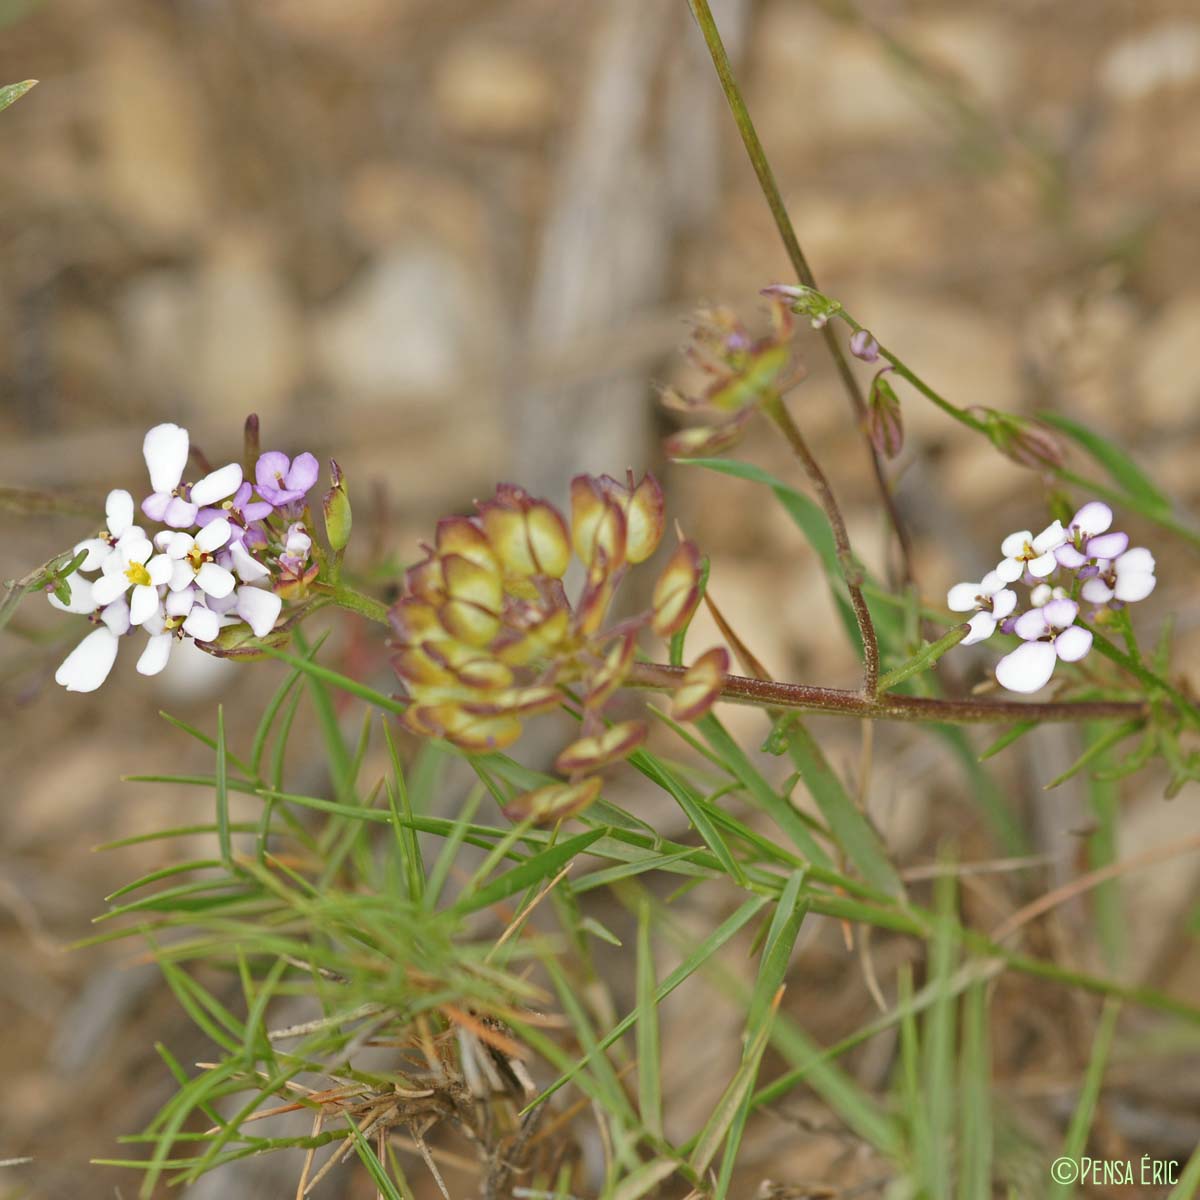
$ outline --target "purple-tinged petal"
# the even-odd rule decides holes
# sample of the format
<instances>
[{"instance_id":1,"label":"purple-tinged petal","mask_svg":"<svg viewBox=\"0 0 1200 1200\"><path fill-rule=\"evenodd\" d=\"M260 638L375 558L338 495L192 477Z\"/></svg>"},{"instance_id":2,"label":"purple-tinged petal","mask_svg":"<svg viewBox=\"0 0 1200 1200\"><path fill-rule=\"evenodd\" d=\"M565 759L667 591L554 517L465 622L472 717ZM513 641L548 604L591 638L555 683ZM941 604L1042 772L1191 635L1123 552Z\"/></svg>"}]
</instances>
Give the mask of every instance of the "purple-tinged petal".
<instances>
[{"instance_id":1,"label":"purple-tinged petal","mask_svg":"<svg viewBox=\"0 0 1200 1200\"><path fill-rule=\"evenodd\" d=\"M1105 532L1110 528L1113 518L1112 510L1108 505L1098 501L1093 501L1086 504L1077 511L1072 520L1071 525L1080 530L1087 536L1094 536Z\"/></svg>"},{"instance_id":2,"label":"purple-tinged petal","mask_svg":"<svg viewBox=\"0 0 1200 1200\"><path fill-rule=\"evenodd\" d=\"M1124 553L1128 547L1129 539L1127 534L1117 531L1113 531L1090 538L1086 544L1086 552L1088 557L1094 559L1112 559Z\"/></svg>"},{"instance_id":3,"label":"purple-tinged petal","mask_svg":"<svg viewBox=\"0 0 1200 1200\"><path fill-rule=\"evenodd\" d=\"M1020 615L1014 622L1013 631L1024 640L1035 640L1045 635L1047 631L1047 621L1045 615L1044 608L1034 608Z\"/></svg>"},{"instance_id":4,"label":"purple-tinged petal","mask_svg":"<svg viewBox=\"0 0 1200 1200\"><path fill-rule=\"evenodd\" d=\"M1082 598L1090 603L1101 605L1107 603L1114 595L1113 591L1104 580L1098 577L1094 577L1087 580L1083 585L1081 592Z\"/></svg>"},{"instance_id":5,"label":"purple-tinged petal","mask_svg":"<svg viewBox=\"0 0 1200 1200\"><path fill-rule=\"evenodd\" d=\"M274 511L274 506L268 501L252 501L243 505L238 508L246 522L256 522L269 518Z\"/></svg>"},{"instance_id":6,"label":"purple-tinged petal","mask_svg":"<svg viewBox=\"0 0 1200 1200\"><path fill-rule=\"evenodd\" d=\"M995 674L998 682L1008 690L1020 693L1032 693L1041 689L1050 680L1058 659L1054 646L1047 642L1030 641L1020 646L1000 660L996 665Z\"/></svg>"},{"instance_id":7,"label":"purple-tinged petal","mask_svg":"<svg viewBox=\"0 0 1200 1200\"><path fill-rule=\"evenodd\" d=\"M280 451L269 451L262 454L257 461L255 468L255 478L260 490L264 487L277 488L285 479L291 465L290 460L287 455Z\"/></svg>"},{"instance_id":8,"label":"purple-tinged petal","mask_svg":"<svg viewBox=\"0 0 1200 1200\"><path fill-rule=\"evenodd\" d=\"M143 500L141 507L143 514L155 522L163 522L168 507L175 498L170 492L155 492Z\"/></svg>"},{"instance_id":9,"label":"purple-tinged petal","mask_svg":"<svg viewBox=\"0 0 1200 1200\"><path fill-rule=\"evenodd\" d=\"M286 475L286 485L291 490L298 491L302 494L307 493L316 483L319 477L319 463L316 457L307 451L297 456L293 461L289 470Z\"/></svg>"},{"instance_id":10,"label":"purple-tinged petal","mask_svg":"<svg viewBox=\"0 0 1200 1200\"><path fill-rule=\"evenodd\" d=\"M181 497L174 496L170 499L162 519L165 524L176 529L184 529L194 525L198 510L198 506L182 499Z\"/></svg>"},{"instance_id":11,"label":"purple-tinged petal","mask_svg":"<svg viewBox=\"0 0 1200 1200\"><path fill-rule=\"evenodd\" d=\"M1044 617L1047 626L1053 628L1064 629L1072 624L1076 618L1078 611L1078 606L1073 600L1065 599L1053 599L1043 606L1040 610Z\"/></svg>"},{"instance_id":12,"label":"purple-tinged petal","mask_svg":"<svg viewBox=\"0 0 1200 1200\"><path fill-rule=\"evenodd\" d=\"M1093 636L1091 632L1079 626L1071 626L1058 635L1054 642L1055 650L1059 659L1066 662L1077 662L1084 658L1092 648Z\"/></svg>"},{"instance_id":13,"label":"purple-tinged petal","mask_svg":"<svg viewBox=\"0 0 1200 1200\"><path fill-rule=\"evenodd\" d=\"M1077 570L1085 565L1087 561L1087 557L1068 542L1058 548L1054 553L1059 564L1069 570Z\"/></svg>"},{"instance_id":14,"label":"purple-tinged petal","mask_svg":"<svg viewBox=\"0 0 1200 1200\"><path fill-rule=\"evenodd\" d=\"M1077 578L1082 581L1092 578L1100 573L1102 567L1098 564L1092 564L1090 563L1080 568L1077 574Z\"/></svg>"}]
</instances>

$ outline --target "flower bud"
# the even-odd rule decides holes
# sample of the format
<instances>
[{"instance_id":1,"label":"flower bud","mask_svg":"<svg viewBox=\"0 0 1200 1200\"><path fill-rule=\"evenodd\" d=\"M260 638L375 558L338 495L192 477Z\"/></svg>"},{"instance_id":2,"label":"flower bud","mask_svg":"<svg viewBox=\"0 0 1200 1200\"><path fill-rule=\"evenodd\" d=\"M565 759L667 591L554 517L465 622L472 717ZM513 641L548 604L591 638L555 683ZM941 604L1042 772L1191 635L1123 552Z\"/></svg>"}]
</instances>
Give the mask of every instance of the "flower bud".
<instances>
[{"instance_id":1,"label":"flower bud","mask_svg":"<svg viewBox=\"0 0 1200 1200\"><path fill-rule=\"evenodd\" d=\"M330 470L332 486L324 495L323 504L326 534L330 546L335 553L341 553L345 548L350 538L352 527L352 512L343 472L335 460L330 459Z\"/></svg>"},{"instance_id":2,"label":"flower bud","mask_svg":"<svg viewBox=\"0 0 1200 1200\"><path fill-rule=\"evenodd\" d=\"M877 361L879 357L879 344L869 330L859 329L854 332L850 338L849 345L852 354L861 360L869 363Z\"/></svg>"},{"instance_id":3,"label":"flower bud","mask_svg":"<svg viewBox=\"0 0 1200 1200\"><path fill-rule=\"evenodd\" d=\"M722 646L709 650L699 657L685 673L670 705L670 715L677 721L695 721L707 713L719 697L729 666L729 654Z\"/></svg>"},{"instance_id":4,"label":"flower bud","mask_svg":"<svg viewBox=\"0 0 1200 1200\"><path fill-rule=\"evenodd\" d=\"M889 367L876 375L872 383L868 401L868 409L866 419L866 430L873 446L878 454L890 459L898 456L903 444L903 429L899 399L885 377Z\"/></svg>"},{"instance_id":5,"label":"flower bud","mask_svg":"<svg viewBox=\"0 0 1200 1200\"><path fill-rule=\"evenodd\" d=\"M1065 446L1058 434L1044 422L992 409L984 408L970 410L981 415L993 445L1009 458L1020 465L1031 468L1060 468L1065 460Z\"/></svg>"},{"instance_id":6,"label":"flower bud","mask_svg":"<svg viewBox=\"0 0 1200 1200\"><path fill-rule=\"evenodd\" d=\"M261 454L260 431L260 422L257 413L252 413L246 418L244 429L243 471L246 478L250 479L254 478L254 468Z\"/></svg>"}]
</instances>

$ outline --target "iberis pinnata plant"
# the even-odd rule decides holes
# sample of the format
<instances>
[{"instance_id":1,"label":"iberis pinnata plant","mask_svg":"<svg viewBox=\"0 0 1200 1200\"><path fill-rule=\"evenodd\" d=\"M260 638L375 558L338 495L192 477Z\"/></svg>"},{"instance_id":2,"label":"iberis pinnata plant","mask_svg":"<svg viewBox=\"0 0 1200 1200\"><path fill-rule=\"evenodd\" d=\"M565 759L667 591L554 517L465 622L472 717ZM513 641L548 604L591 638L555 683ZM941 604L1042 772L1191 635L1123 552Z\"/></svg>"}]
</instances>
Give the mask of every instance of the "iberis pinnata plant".
<instances>
[{"instance_id":1,"label":"iberis pinnata plant","mask_svg":"<svg viewBox=\"0 0 1200 1200\"><path fill-rule=\"evenodd\" d=\"M973 612L963 646L985 640L998 630L1021 638L1021 643L996 664L996 680L1009 691L1035 693L1050 681L1058 661L1073 663L1085 659L1093 645L1093 633L1078 622L1081 604L1090 606L1090 620L1096 621L1150 595L1156 584L1154 559L1148 548L1130 547L1128 534L1111 530L1113 510L1098 500L1082 506L1067 526L1056 520L1035 536L1030 530L1015 531L1001 542L1002 560L978 582L962 582L950 588L946 602L954 612ZM1013 584L1028 588L1028 609L1018 614L1018 596Z\"/></svg>"},{"instance_id":2,"label":"iberis pinnata plant","mask_svg":"<svg viewBox=\"0 0 1200 1200\"><path fill-rule=\"evenodd\" d=\"M658 547L664 532L664 498L658 482L649 474L636 485L631 474L625 484L610 477L577 476L571 483L569 521L552 505L512 485L500 484L491 500L477 504L477 515L447 517L438 524L435 543L406 574L404 594L391 610L395 666L410 703L401 720L415 734L443 738L469 752L503 750L520 737L525 719L569 704L581 718L580 735L558 754L554 766L568 781L538 789L515 800L511 814L556 819L586 807L600 791L599 769L629 755L647 738L643 720L605 721L605 708L633 666L638 635L646 628L668 640L686 626L701 599L702 558L691 541L681 540L655 583L650 610L609 622L617 592L630 569L647 561ZM683 676L671 709L676 720L694 720L707 711L720 691L729 661L725 650L710 650ZM574 556L583 577L572 600L565 580Z\"/></svg>"},{"instance_id":3,"label":"iberis pinnata plant","mask_svg":"<svg viewBox=\"0 0 1200 1200\"><path fill-rule=\"evenodd\" d=\"M163 671L175 643L188 638L215 653L236 654L238 646L273 633L285 599L298 599L317 572L306 527L308 494L318 479L317 458L306 452L293 460L276 450L257 457L253 481L244 478L242 465L230 462L192 482L184 482L191 447L187 429L166 422L147 431L142 448L153 491L140 504L142 515L165 528L150 534L137 522L133 496L126 490L114 489L107 496L105 528L74 547L78 565L48 597L55 608L86 616L96 626L58 667L55 680L69 691L90 692L100 687L112 670L122 638L144 633L136 670L147 676Z\"/></svg>"}]
</instances>

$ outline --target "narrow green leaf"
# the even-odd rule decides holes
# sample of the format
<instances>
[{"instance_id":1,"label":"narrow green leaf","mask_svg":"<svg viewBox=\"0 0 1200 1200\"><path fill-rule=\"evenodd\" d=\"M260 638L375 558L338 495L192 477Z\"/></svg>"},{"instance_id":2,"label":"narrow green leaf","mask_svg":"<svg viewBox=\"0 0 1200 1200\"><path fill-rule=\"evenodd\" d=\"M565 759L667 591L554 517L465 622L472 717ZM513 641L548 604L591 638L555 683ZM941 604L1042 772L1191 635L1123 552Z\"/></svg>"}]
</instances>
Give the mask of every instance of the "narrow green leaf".
<instances>
[{"instance_id":1,"label":"narrow green leaf","mask_svg":"<svg viewBox=\"0 0 1200 1200\"><path fill-rule=\"evenodd\" d=\"M639 1111L643 1125L655 1137L661 1139L663 1135L662 1112L662 1088L660 1068L660 1037L656 996L657 985L651 935L651 912L648 902L644 901L639 908L636 970L637 1012L636 1039Z\"/></svg>"},{"instance_id":2,"label":"narrow green leaf","mask_svg":"<svg viewBox=\"0 0 1200 1200\"><path fill-rule=\"evenodd\" d=\"M789 727L789 753L805 784L842 849L868 883L895 897L904 897L903 883L888 859L884 846L872 827L848 793L803 722L796 718Z\"/></svg>"},{"instance_id":3,"label":"narrow green leaf","mask_svg":"<svg viewBox=\"0 0 1200 1200\"><path fill-rule=\"evenodd\" d=\"M382 1200L404 1200L384 1166L350 1114L346 1113L346 1119L359 1157L371 1177Z\"/></svg>"},{"instance_id":4,"label":"narrow green leaf","mask_svg":"<svg viewBox=\"0 0 1200 1200\"><path fill-rule=\"evenodd\" d=\"M1078 759L1065 771L1044 786L1044 790L1051 790L1061 785L1091 763L1103 756L1108 749L1135 733L1142 727L1142 721L1136 720L1109 728L1108 730L1089 739L1088 745Z\"/></svg>"},{"instance_id":5,"label":"narrow green leaf","mask_svg":"<svg viewBox=\"0 0 1200 1200\"><path fill-rule=\"evenodd\" d=\"M988 1030L988 988L977 982L967 990L963 1000L963 1048L960 1073L961 1107L959 1127L960 1163L958 1195L965 1198L986 1198L992 1195L993 1120L991 1106L992 1073Z\"/></svg>"},{"instance_id":6,"label":"narrow green leaf","mask_svg":"<svg viewBox=\"0 0 1200 1200\"><path fill-rule=\"evenodd\" d=\"M230 871L234 870L230 825L228 798L227 754L224 729L223 706L218 705L217 720L215 783L216 821L218 842L221 860Z\"/></svg>"},{"instance_id":7,"label":"narrow green leaf","mask_svg":"<svg viewBox=\"0 0 1200 1200\"><path fill-rule=\"evenodd\" d=\"M908 661L883 675L878 682L879 693L884 693L906 680L933 667L942 656L966 637L971 630L966 623L956 626L932 643L926 643Z\"/></svg>"},{"instance_id":8,"label":"narrow green leaf","mask_svg":"<svg viewBox=\"0 0 1200 1200\"><path fill-rule=\"evenodd\" d=\"M655 1190L659 1184L670 1177L678 1168L678 1164L672 1159L660 1157L642 1164L624 1178L611 1194L611 1200L641 1200Z\"/></svg>"},{"instance_id":9,"label":"narrow green leaf","mask_svg":"<svg viewBox=\"0 0 1200 1200\"><path fill-rule=\"evenodd\" d=\"M935 883L936 921L929 951L928 971L934 991L934 998L925 1017L922 1045L922 1095L928 1118L930 1140L921 1183L933 1200L951 1200L950 1162L944 1149L949 1145L956 1107L954 1070L956 1039L956 1007L953 979L959 951L959 936L955 908L955 877L947 872Z\"/></svg>"},{"instance_id":10,"label":"narrow green leaf","mask_svg":"<svg viewBox=\"0 0 1200 1200\"><path fill-rule=\"evenodd\" d=\"M801 894L805 883L805 872L799 869L790 876L777 902L764 944L758 973L747 1012L744 1038L745 1042L765 1019L773 999L784 982L798 933L810 906L810 900Z\"/></svg>"},{"instance_id":11,"label":"narrow green leaf","mask_svg":"<svg viewBox=\"0 0 1200 1200\"><path fill-rule=\"evenodd\" d=\"M1024 721L1016 724L1002 734L983 751L978 757L981 762L993 757L1014 743L1025 734L1036 727L1038 723L1034 721Z\"/></svg>"},{"instance_id":12,"label":"narrow green leaf","mask_svg":"<svg viewBox=\"0 0 1200 1200\"><path fill-rule=\"evenodd\" d=\"M1109 998L1104 1004L1093 1042L1091 1057L1080 1094L1061 1149L1060 1157L1078 1161L1085 1152L1089 1133L1101 1090L1103 1078L1121 1007L1118 1001ZM1061 1183L1052 1178L1049 1195L1053 1197L1068 1197L1075 1194L1075 1182Z\"/></svg>"},{"instance_id":13,"label":"narrow green leaf","mask_svg":"<svg viewBox=\"0 0 1200 1200\"><path fill-rule=\"evenodd\" d=\"M1038 417L1065 434L1103 467L1124 492L1141 503L1144 509L1169 514L1172 509L1171 502L1154 484L1128 453L1114 443L1083 423L1057 412L1041 412Z\"/></svg>"},{"instance_id":14,"label":"narrow green leaf","mask_svg":"<svg viewBox=\"0 0 1200 1200\"><path fill-rule=\"evenodd\" d=\"M1196 1195L1200 1195L1200 1146L1198 1146L1188 1161L1174 1188L1169 1195L1168 1200L1195 1200Z\"/></svg>"}]
</instances>

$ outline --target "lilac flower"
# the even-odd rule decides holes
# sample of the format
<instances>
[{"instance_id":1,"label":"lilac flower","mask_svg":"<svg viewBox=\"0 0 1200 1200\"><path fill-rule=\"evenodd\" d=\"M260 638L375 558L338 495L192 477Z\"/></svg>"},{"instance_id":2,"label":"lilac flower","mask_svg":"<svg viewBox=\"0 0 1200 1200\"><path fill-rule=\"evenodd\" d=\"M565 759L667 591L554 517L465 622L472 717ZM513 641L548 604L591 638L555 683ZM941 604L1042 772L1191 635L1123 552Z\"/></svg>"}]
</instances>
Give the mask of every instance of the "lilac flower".
<instances>
[{"instance_id":1,"label":"lilac flower","mask_svg":"<svg viewBox=\"0 0 1200 1200\"><path fill-rule=\"evenodd\" d=\"M991 636L999 624L1013 612L1017 603L1016 593L1005 586L1005 581L997 571L990 571L979 583L961 582L950 589L947 598L948 607L957 612L975 611L975 615L968 621L971 631L960 644L967 645L984 640Z\"/></svg>"},{"instance_id":2,"label":"lilac flower","mask_svg":"<svg viewBox=\"0 0 1200 1200\"><path fill-rule=\"evenodd\" d=\"M1021 615L1014 624L1014 632L1023 639L1023 644L999 661L995 671L998 682L1008 690L1023 693L1036 692L1049 681L1058 661L1075 662L1084 658L1091 649L1093 638L1090 632L1074 624L1079 606L1070 599L1051 599L1046 603Z\"/></svg>"},{"instance_id":3,"label":"lilac flower","mask_svg":"<svg viewBox=\"0 0 1200 1200\"><path fill-rule=\"evenodd\" d=\"M253 499L253 488L249 481L243 481L237 491L219 507L206 507L199 510L195 523L202 528L218 518L228 518L233 528L232 537L239 542L244 541L251 525L271 517L275 507L267 501Z\"/></svg>"},{"instance_id":4,"label":"lilac flower","mask_svg":"<svg viewBox=\"0 0 1200 1200\"><path fill-rule=\"evenodd\" d=\"M302 499L318 480L319 464L315 456L307 452L300 454L293 461L281 451L270 451L261 455L256 463L255 474L258 493L264 500L277 507Z\"/></svg>"}]
</instances>

